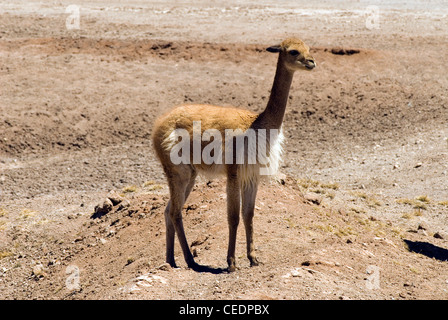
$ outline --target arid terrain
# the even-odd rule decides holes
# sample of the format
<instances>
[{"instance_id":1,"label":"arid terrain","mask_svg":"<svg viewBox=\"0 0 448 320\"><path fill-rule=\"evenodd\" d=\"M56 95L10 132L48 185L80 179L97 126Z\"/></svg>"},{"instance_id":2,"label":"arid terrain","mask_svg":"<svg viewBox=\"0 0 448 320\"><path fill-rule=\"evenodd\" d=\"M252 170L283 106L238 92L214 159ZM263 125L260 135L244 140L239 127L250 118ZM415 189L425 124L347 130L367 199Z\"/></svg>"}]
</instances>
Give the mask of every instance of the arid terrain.
<instances>
[{"instance_id":1,"label":"arid terrain","mask_svg":"<svg viewBox=\"0 0 448 320\"><path fill-rule=\"evenodd\" d=\"M0 299L433 299L448 299L448 29L448 4L444 1L266 1L117 1L22 1L0 1ZM307 42L318 65L312 72L297 72L292 86L283 127L286 139L280 175L260 186L255 213L255 246L261 265L251 268L246 257L244 226L240 226L237 242L237 271L226 273L227 231L225 180L200 178L184 208L184 226L198 263L210 266L210 272L196 272L187 268L176 240L176 270L165 265L164 209L169 198L165 178L152 148L150 137L155 118L178 104L201 103L240 107L259 112L266 106L273 80L277 56L264 50L293 35Z\"/></svg>"}]
</instances>

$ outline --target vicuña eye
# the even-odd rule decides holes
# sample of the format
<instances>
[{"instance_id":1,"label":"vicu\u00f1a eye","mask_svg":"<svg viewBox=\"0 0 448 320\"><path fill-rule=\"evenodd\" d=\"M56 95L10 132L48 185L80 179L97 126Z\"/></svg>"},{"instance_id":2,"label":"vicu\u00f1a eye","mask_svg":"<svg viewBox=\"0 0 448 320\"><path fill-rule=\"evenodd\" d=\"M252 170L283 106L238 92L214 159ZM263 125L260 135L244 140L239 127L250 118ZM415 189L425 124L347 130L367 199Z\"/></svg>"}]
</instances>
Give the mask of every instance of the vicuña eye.
<instances>
[{"instance_id":1,"label":"vicu\u00f1a eye","mask_svg":"<svg viewBox=\"0 0 448 320\"><path fill-rule=\"evenodd\" d=\"M295 50L291 50L290 49L289 54L293 56L298 56L299 55L299 51Z\"/></svg>"}]
</instances>

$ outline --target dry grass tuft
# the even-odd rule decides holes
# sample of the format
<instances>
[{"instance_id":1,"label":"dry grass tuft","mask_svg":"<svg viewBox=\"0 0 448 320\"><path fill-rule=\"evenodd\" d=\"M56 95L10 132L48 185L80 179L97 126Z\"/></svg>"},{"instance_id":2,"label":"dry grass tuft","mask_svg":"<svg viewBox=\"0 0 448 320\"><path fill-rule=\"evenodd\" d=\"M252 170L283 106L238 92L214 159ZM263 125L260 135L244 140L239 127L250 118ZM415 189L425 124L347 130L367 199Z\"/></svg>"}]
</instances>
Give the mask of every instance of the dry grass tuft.
<instances>
[{"instance_id":1,"label":"dry grass tuft","mask_svg":"<svg viewBox=\"0 0 448 320\"><path fill-rule=\"evenodd\" d=\"M137 192L138 189L137 186L131 185L132 186L127 186L122 189L123 192L126 193L132 193Z\"/></svg>"}]
</instances>

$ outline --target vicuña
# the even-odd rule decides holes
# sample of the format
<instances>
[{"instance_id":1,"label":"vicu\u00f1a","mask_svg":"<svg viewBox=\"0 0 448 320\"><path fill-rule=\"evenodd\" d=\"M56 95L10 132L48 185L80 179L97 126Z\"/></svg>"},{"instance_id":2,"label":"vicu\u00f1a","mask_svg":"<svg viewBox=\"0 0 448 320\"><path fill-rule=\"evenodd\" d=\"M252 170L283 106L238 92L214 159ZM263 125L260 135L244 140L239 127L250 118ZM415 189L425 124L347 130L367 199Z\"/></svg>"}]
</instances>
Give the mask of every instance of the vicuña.
<instances>
[{"instance_id":1,"label":"vicu\u00f1a","mask_svg":"<svg viewBox=\"0 0 448 320\"><path fill-rule=\"evenodd\" d=\"M259 114L247 110L209 105L181 105L156 120L153 131L153 145L167 178L170 192L170 199L165 210L166 236L166 262L175 268L174 248L175 234L177 234L187 266L200 272L204 267L196 263L189 247L182 222L182 208L193 187L198 173L203 173L210 176L223 175L227 177L227 210L229 230L229 239L227 257L228 271L235 271L235 249L240 210L241 208L246 234L247 254L251 267L259 264L255 254L253 235L253 220L255 203L258 186L262 176L273 174L278 169L281 158L283 136L281 129L294 72L298 70L311 70L317 66L307 45L299 39L292 38L284 40L281 44L267 48L268 52L278 53L277 67L269 101L264 111ZM179 138L184 139L188 137L189 146L183 150L173 148L179 147ZM256 143L250 143L251 133L254 133ZM173 161L173 155L176 155L185 161ZM199 139L193 135L197 129L201 134ZM200 153L188 152L190 150L200 150ZM267 132L278 132L278 134L267 134ZM200 156L206 154L209 158Z\"/></svg>"}]
</instances>

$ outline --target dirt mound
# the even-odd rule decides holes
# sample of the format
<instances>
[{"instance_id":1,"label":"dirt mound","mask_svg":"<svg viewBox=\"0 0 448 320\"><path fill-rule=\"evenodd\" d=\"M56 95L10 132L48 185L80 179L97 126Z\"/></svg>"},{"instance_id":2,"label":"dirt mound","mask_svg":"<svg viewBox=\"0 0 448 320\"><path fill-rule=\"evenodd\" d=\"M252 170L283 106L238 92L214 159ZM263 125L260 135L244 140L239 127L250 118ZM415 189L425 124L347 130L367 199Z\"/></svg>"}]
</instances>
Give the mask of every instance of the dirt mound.
<instances>
[{"instance_id":1,"label":"dirt mound","mask_svg":"<svg viewBox=\"0 0 448 320\"><path fill-rule=\"evenodd\" d=\"M445 276L440 273L447 261L447 239L430 239L432 231L413 228L408 230L394 221L379 219L366 213L364 208L376 204L366 195L357 197L351 207L338 202L348 193L335 184L285 178L261 186L257 204L255 224L257 254L263 263L260 267L250 267L245 255L244 228L240 228L237 243L237 272L230 274L225 271L227 232L225 212L225 184L219 181L198 183L183 210L186 233L198 263L209 266L213 272L198 273L186 268L179 247L176 243L176 258L180 268L173 269L164 264L164 208L168 199L165 186L150 182L139 188L129 188L117 192L111 207L100 217L90 214L68 216L55 227L50 221L26 232L12 232L2 247L6 297L10 298L79 299L200 299L206 297L210 299L347 299L373 298L380 299L437 298L444 294ZM11 249L11 257L4 256Z\"/></svg>"}]
</instances>

